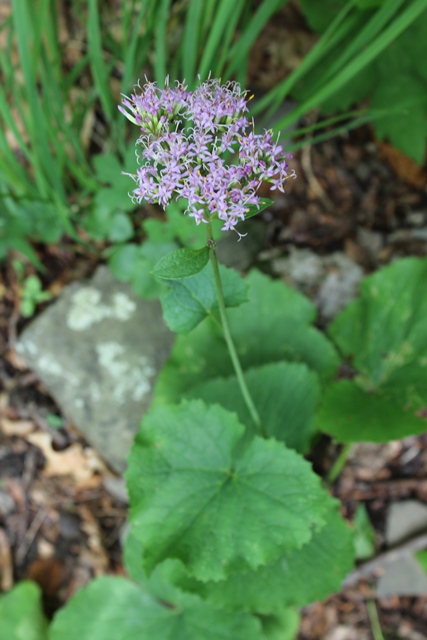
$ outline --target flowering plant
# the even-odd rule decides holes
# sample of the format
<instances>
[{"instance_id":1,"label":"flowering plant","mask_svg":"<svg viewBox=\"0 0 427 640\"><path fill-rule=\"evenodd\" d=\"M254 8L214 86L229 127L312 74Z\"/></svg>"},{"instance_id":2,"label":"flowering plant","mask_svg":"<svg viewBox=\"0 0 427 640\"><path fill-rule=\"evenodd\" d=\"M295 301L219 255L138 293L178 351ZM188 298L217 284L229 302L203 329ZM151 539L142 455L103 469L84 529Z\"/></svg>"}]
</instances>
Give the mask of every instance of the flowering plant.
<instances>
[{"instance_id":1,"label":"flowering plant","mask_svg":"<svg viewBox=\"0 0 427 640\"><path fill-rule=\"evenodd\" d=\"M152 83L147 83L140 94L124 97L119 109L132 122L140 126L142 134L137 143L143 148L140 157L141 165L134 178L137 185L132 194L137 204L146 201L166 206L172 198L184 198L189 202L185 212L199 224L216 217L223 221L223 230L234 229L239 220L244 220L249 211L250 204L260 209L260 197L257 192L262 181L270 181L272 190L277 188L283 192L285 181L289 178L287 159L291 157L273 139L271 130L261 135L246 131L250 123L245 114L248 110L247 92L243 92L238 84L230 82L222 86L218 80L211 80L202 84L192 93L182 83L171 89L167 81L163 90ZM233 163L226 162L229 155L237 160Z\"/></svg>"},{"instance_id":2,"label":"flowering plant","mask_svg":"<svg viewBox=\"0 0 427 640\"><path fill-rule=\"evenodd\" d=\"M49 630L49 640L146 640L156 638L182 640L292 640L297 632L299 618L296 608L336 591L353 561L353 536L338 512L337 506L303 456L312 442L314 413L320 394L320 380L332 380L338 367L337 353L327 339L311 325L315 315L312 304L301 295L255 271L244 279L236 272L219 265L211 224L217 216L227 231L263 206L257 191L263 179L282 190L288 174L288 156L268 131L261 136L248 129L246 94L236 85L210 80L189 93L183 85L161 89L148 83L140 94L123 100L122 112L142 130L137 148L140 166L133 178L137 184L131 196L140 203L144 199L164 206L173 198L186 199L185 211L206 229L207 244L196 251L185 247L165 255L152 271L166 286L161 298L166 323L179 334L170 359L158 378L151 410L144 418L129 459L128 480L131 531L125 542L124 558L131 580L121 577L101 577L84 588L56 616Z\"/></svg>"}]
</instances>

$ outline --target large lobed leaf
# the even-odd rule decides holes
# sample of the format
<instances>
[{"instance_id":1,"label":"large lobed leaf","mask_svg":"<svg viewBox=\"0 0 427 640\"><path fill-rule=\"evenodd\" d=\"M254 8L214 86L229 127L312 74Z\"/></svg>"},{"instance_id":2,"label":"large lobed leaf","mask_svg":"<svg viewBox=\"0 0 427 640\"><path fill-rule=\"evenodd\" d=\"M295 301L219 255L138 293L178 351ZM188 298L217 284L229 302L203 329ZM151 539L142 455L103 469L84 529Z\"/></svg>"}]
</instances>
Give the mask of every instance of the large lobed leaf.
<instances>
[{"instance_id":1,"label":"large lobed leaf","mask_svg":"<svg viewBox=\"0 0 427 640\"><path fill-rule=\"evenodd\" d=\"M317 330L311 326L316 314L315 307L307 298L286 286L280 281L275 281L257 271L252 271L246 279L249 301L227 311L232 334L243 368L247 369L274 362L287 361L305 363L325 380L332 378L335 374L338 364L337 354L329 341ZM234 373L222 332L211 319L206 319L188 336L178 336L171 357L160 374L155 391L155 403L178 402L189 390L203 382L222 376L230 376Z\"/></svg>"},{"instance_id":2,"label":"large lobed leaf","mask_svg":"<svg viewBox=\"0 0 427 640\"><path fill-rule=\"evenodd\" d=\"M216 610L194 595L183 593L158 581L153 587L154 594L149 593L139 586L121 577L101 577L79 591L64 608L57 613L50 629L49 640L140 640L201 640L262 640L261 625L257 619L246 614L232 614Z\"/></svg>"},{"instance_id":3,"label":"large lobed leaf","mask_svg":"<svg viewBox=\"0 0 427 640\"><path fill-rule=\"evenodd\" d=\"M127 475L131 506L131 522L144 550L143 563L148 572L165 559L174 558L181 560L191 575L202 581L223 579L233 572L250 570L274 561L290 550L299 548L311 538L313 529L323 525L328 498L308 463L296 453L275 440L266 440L256 437L247 445L242 446L242 437L245 430L234 415L217 406L208 407L200 400L153 409L146 417L131 453Z\"/></svg>"},{"instance_id":4,"label":"large lobed leaf","mask_svg":"<svg viewBox=\"0 0 427 640\"><path fill-rule=\"evenodd\" d=\"M276 615L287 607L302 607L314 601L323 599L340 589L342 581L354 565L354 531L342 520L334 500L330 499L325 524L320 530L315 531L311 540L300 549L294 549L273 563L253 571L233 573L226 580L202 582L190 577L181 562L173 561L175 571L168 576L170 581L184 591L198 594L215 608L222 608L227 611L249 612L254 611L263 616ZM131 577L146 586L151 582L142 569L142 547L132 530L125 543L125 562ZM166 561L154 572L161 573L172 561ZM166 598L164 593L157 592L158 597Z\"/></svg>"},{"instance_id":5,"label":"large lobed leaf","mask_svg":"<svg viewBox=\"0 0 427 640\"><path fill-rule=\"evenodd\" d=\"M301 453L307 452L314 432L313 416L320 397L320 387L317 375L303 363L277 362L249 369L245 373L245 379L250 393L255 402L265 432L269 437L273 437ZM236 376L215 378L193 388L188 396L201 399L208 403L221 402L221 406L231 411L236 411L241 422L249 427L252 435L256 434L256 427L243 399Z\"/></svg>"},{"instance_id":6,"label":"large lobed leaf","mask_svg":"<svg viewBox=\"0 0 427 640\"><path fill-rule=\"evenodd\" d=\"M330 327L330 334L343 354L356 369L357 375L353 380L341 380L331 385L326 391L318 416L318 426L342 442L369 441L382 442L425 431L426 427L427 391L427 259L408 258L396 262L365 279L361 286L361 295L340 314Z\"/></svg>"},{"instance_id":7,"label":"large lobed leaf","mask_svg":"<svg viewBox=\"0 0 427 640\"><path fill-rule=\"evenodd\" d=\"M43 613L41 606L41 592L39 587L34 582L24 581L16 586L9 592L0 597L0 638L6 640L47 640L47 631L48 625Z\"/></svg>"},{"instance_id":8,"label":"large lobed leaf","mask_svg":"<svg viewBox=\"0 0 427 640\"><path fill-rule=\"evenodd\" d=\"M221 606L228 610L248 611L253 610L263 614L272 614L286 606L302 607L314 601L323 599L340 589L342 581L354 565L354 556L353 533L343 520L333 504L328 512L325 526L319 531L314 532L312 539L300 549L295 549L284 555L277 561L252 572L232 574L227 580L202 584L196 581L182 580L186 587L199 593L215 606Z\"/></svg>"}]
</instances>

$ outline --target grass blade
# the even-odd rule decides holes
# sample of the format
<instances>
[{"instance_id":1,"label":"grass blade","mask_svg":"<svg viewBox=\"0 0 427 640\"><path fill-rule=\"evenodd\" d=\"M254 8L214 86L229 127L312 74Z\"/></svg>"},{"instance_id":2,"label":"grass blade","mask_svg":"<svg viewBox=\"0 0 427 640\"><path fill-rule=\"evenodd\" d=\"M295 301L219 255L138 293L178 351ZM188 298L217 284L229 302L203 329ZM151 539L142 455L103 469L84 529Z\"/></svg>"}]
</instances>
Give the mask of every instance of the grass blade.
<instances>
[{"instance_id":1,"label":"grass blade","mask_svg":"<svg viewBox=\"0 0 427 640\"><path fill-rule=\"evenodd\" d=\"M200 34L202 18L203 3L199 0L190 0L187 11L187 15L184 27L182 47L182 62L183 76L190 84L195 77L200 44Z\"/></svg>"},{"instance_id":2,"label":"grass blade","mask_svg":"<svg viewBox=\"0 0 427 640\"><path fill-rule=\"evenodd\" d=\"M224 33L230 20L235 19L239 17L243 8L244 0L236 0L233 3L228 0L221 0L215 11L213 24L211 26L198 71L202 80L206 79L212 68L215 58L218 54L218 50Z\"/></svg>"},{"instance_id":3,"label":"grass blade","mask_svg":"<svg viewBox=\"0 0 427 640\"><path fill-rule=\"evenodd\" d=\"M111 121L115 114L109 81L109 74L104 59L102 44L97 0L89 0L88 33L88 43L90 63L95 84L103 109L108 120Z\"/></svg>"},{"instance_id":4,"label":"grass blade","mask_svg":"<svg viewBox=\"0 0 427 640\"><path fill-rule=\"evenodd\" d=\"M168 52L167 43L167 31L169 12L171 0L161 0L160 6L158 7L156 17L157 23L155 29L155 49L154 72L155 78L159 85L163 85L165 79L167 74L167 56Z\"/></svg>"},{"instance_id":5,"label":"grass blade","mask_svg":"<svg viewBox=\"0 0 427 640\"><path fill-rule=\"evenodd\" d=\"M422 12L426 10L426 0L415 0L405 11L400 14L398 19L394 20L392 24L384 30L378 38L368 46L339 72L333 79L326 83L304 103L298 107L289 115L284 117L275 124L275 129L284 129L312 108L318 106L331 95L346 84L359 72L374 59L405 30L413 23Z\"/></svg>"},{"instance_id":6,"label":"grass blade","mask_svg":"<svg viewBox=\"0 0 427 640\"><path fill-rule=\"evenodd\" d=\"M224 74L224 78L230 78L234 72L238 71L241 66L245 64L251 48L259 34L271 16L282 7L286 4L288 0L264 0L256 10L246 28L232 47L228 54L228 59L231 60Z\"/></svg>"}]
</instances>

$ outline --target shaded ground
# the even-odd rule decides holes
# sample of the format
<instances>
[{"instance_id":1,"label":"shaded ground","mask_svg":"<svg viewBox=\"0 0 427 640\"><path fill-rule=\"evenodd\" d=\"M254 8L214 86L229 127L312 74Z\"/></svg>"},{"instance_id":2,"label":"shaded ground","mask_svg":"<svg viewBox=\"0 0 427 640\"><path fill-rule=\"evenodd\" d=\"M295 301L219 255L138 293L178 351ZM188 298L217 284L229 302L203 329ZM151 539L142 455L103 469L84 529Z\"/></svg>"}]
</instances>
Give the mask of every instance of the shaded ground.
<instances>
[{"instance_id":1,"label":"shaded ground","mask_svg":"<svg viewBox=\"0 0 427 640\"><path fill-rule=\"evenodd\" d=\"M44 593L46 610L49 615L90 579L105 573L122 574L120 538L127 511L119 486L109 470L70 424L64 422L60 428L52 428L52 414L62 420L58 408L37 379L24 366L14 349L14 340L26 322L19 316L19 285L10 264L2 267L0 290L0 590L8 590L14 582L26 577L39 581ZM288 195L278 197L273 208L258 223L266 228L266 241L257 264L266 271L273 271L272 262L289 253L292 248L309 248L323 256L339 249L368 272L396 258L408 255L427 256L427 211L426 174L398 152L374 140L369 126L297 153L292 165L299 177L289 185ZM342 501L344 515L351 519L359 502L365 502L376 531L377 552L383 549L383 528L387 507L391 500L409 498L427 499L427 437L421 436L375 448L370 454L362 449L351 459L332 491ZM305 609L299 639L356 640L373 637L366 603L374 594L368 578L324 603L316 603ZM386 637L416 640L427 637L427 598L390 598L378 602L379 619ZM307 35L303 29L293 31L294 57L290 57L280 43L285 40L278 24L268 27L253 55L253 81L267 88L283 73L283 59L297 61L307 47ZM98 259L81 248L65 244L61 247L39 247L40 259L49 268L43 282L55 297L67 282L90 275ZM326 474L338 452L326 438L315 451L313 462L319 473Z\"/></svg>"}]
</instances>

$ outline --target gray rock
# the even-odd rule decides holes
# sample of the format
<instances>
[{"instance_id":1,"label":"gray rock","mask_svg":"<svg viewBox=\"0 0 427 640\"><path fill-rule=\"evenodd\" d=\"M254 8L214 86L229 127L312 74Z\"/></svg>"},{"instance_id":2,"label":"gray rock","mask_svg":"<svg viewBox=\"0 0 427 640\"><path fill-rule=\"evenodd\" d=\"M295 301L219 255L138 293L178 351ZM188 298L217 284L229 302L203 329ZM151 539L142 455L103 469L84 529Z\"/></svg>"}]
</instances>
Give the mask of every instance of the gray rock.
<instances>
[{"instance_id":1,"label":"gray rock","mask_svg":"<svg viewBox=\"0 0 427 640\"><path fill-rule=\"evenodd\" d=\"M124 478L105 475L104 480L104 485L107 491L119 502L124 504L128 504L129 500L125 479Z\"/></svg>"},{"instance_id":2,"label":"gray rock","mask_svg":"<svg viewBox=\"0 0 427 640\"><path fill-rule=\"evenodd\" d=\"M427 575L413 556L409 554L403 555L394 561L387 564L383 573L378 580L376 587L376 595L379 597L386 597L392 595L408 596L427 595Z\"/></svg>"},{"instance_id":3,"label":"gray rock","mask_svg":"<svg viewBox=\"0 0 427 640\"><path fill-rule=\"evenodd\" d=\"M343 253L336 252L328 256L320 256L309 249L297 249L291 248L289 256L285 258L280 257L272 261L273 272L280 274L286 281L290 285L309 296L316 305L322 318L327 321L331 320L353 299L358 295L359 283L364 275L363 269L354 261Z\"/></svg>"},{"instance_id":4,"label":"gray rock","mask_svg":"<svg viewBox=\"0 0 427 640\"><path fill-rule=\"evenodd\" d=\"M65 288L58 299L24 331L17 344L17 351L37 374L55 399L66 417L71 420L87 439L116 471L123 471L134 436L138 429L141 418L150 405L152 390L157 374L169 354L174 338L163 322L159 301L142 300L133 293L129 286L116 280L107 267L100 267L90 282L73 284Z\"/></svg>"},{"instance_id":5,"label":"gray rock","mask_svg":"<svg viewBox=\"0 0 427 640\"><path fill-rule=\"evenodd\" d=\"M406 219L409 225L413 227L421 227L425 224L426 216L424 212L422 211L412 211L414 212L410 212L406 215Z\"/></svg>"},{"instance_id":6,"label":"gray rock","mask_svg":"<svg viewBox=\"0 0 427 640\"><path fill-rule=\"evenodd\" d=\"M309 249L296 249L291 246L288 258L280 258L274 261L272 266L274 271L284 274L288 282L304 292L309 292L313 287L317 287L325 276L326 267L324 261L324 259Z\"/></svg>"},{"instance_id":7,"label":"gray rock","mask_svg":"<svg viewBox=\"0 0 427 640\"><path fill-rule=\"evenodd\" d=\"M427 529L427 506L415 500L406 500L392 503L389 508L386 522L385 539L388 546L394 546L402 542L408 538Z\"/></svg>"},{"instance_id":8,"label":"gray rock","mask_svg":"<svg viewBox=\"0 0 427 640\"><path fill-rule=\"evenodd\" d=\"M356 239L358 243L365 251L368 256L371 260L376 261L380 252L384 245L384 238L382 234L362 227L358 227L356 235Z\"/></svg>"},{"instance_id":9,"label":"gray rock","mask_svg":"<svg viewBox=\"0 0 427 640\"><path fill-rule=\"evenodd\" d=\"M329 273L322 283L316 297L316 302L321 316L326 320L331 320L352 300L357 296L359 288L359 284L364 275L363 269L359 265L342 253L337 252L327 258L326 263L329 269Z\"/></svg>"}]
</instances>

